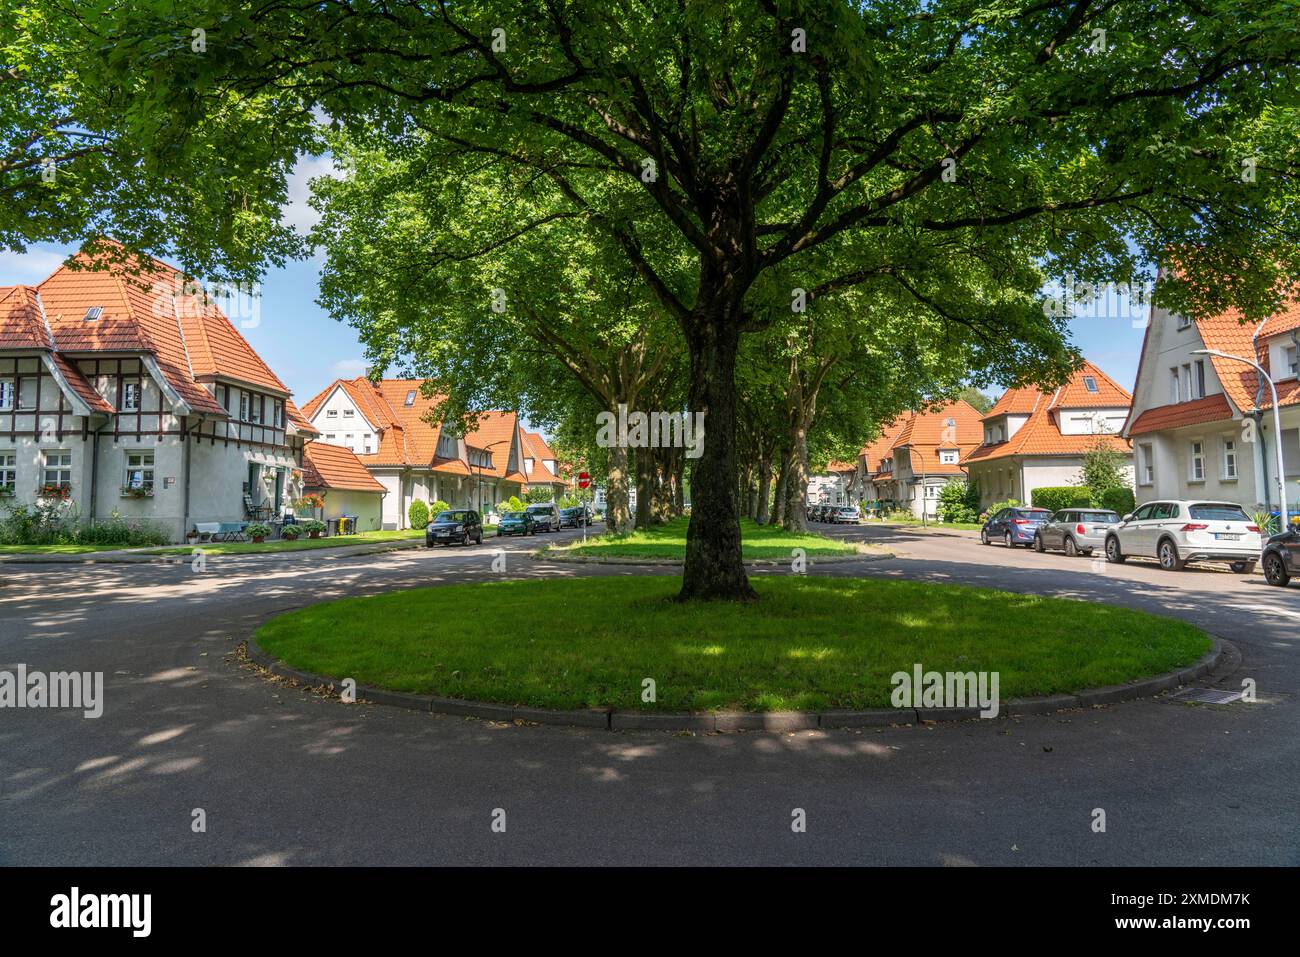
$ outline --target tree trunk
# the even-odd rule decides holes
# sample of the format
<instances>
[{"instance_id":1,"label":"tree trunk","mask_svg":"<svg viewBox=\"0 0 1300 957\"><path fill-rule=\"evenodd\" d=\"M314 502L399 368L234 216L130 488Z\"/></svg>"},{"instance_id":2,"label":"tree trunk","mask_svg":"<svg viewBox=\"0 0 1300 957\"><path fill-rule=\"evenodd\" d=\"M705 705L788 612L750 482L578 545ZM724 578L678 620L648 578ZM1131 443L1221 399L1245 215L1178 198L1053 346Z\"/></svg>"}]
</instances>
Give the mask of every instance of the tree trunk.
<instances>
[{"instance_id":1,"label":"tree trunk","mask_svg":"<svg viewBox=\"0 0 1300 957\"><path fill-rule=\"evenodd\" d=\"M684 451L675 458L673 517L681 517L685 511L685 484L686 458Z\"/></svg>"},{"instance_id":2,"label":"tree trunk","mask_svg":"<svg viewBox=\"0 0 1300 957\"><path fill-rule=\"evenodd\" d=\"M773 524L784 525L784 517L786 510L786 490L790 466L790 453L788 447L783 447L781 453L774 499L774 507Z\"/></svg>"},{"instance_id":3,"label":"tree trunk","mask_svg":"<svg viewBox=\"0 0 1300 957\"><path fill-rule=\"evenodd\" d=\"M770 452L765 451L760 459L759 466L758 505L755 518L758 523L764 525L768 524L770 520L770 506L772 475Z\"/></svg>"},{"instance_id":4,"label":"tree trunk","mask_svg":"<svg viewBox=\"0 0 1300 957\"><path fill-rule=\"evenodd\" d=\"M635 453L635 469L637 497L635 515L635 526L639 529L648 528L652 523L652 511L654 491L653 485L654 469L653 460L654 450L647 448L638 448Z\"/></svg>"},{"instance_id":5,"label":"tree trunk","mask_svg":"<svg viewBox=\"0 0 1300 957\"><path fill-rule=\"evenodd\" d=\"M683 449L670 447L654 450L654 480L652 510L652 521L657 524L669 522L673 517L674 501L673 484L677 458L683 454Z\"/></svg>"},{"instance_id":6,"label":"tree trunk","mask_svg":"<svg viewBox=\"0 0 1300 957\"><path fill-rule=\"evenodd\" d=\"M754 600L757 596L748 581L742 558L737 490L735 365L739 344L739 323L725 303L704 304L705 312L692 317L685 330L691 361L689 409L694 416L702 414L705 436L701 455L693 463L691 482L692 507L679 600Z\"/></svg>"},{"instance_id":7,"label":"tree trunk","mask_svg":"<svg viewBox=\"0 0 1300 957\"><path fill-rule=\"evenodd\" d=\"M608 530L618 534L626 533L629 529L631 521L629 510L628 481L628 456L626 447L616 444L608 449L607 511L606 524Z\"/></svg>"},{"instance_id":8,"label":"tree trunk","mask_svg":"<svg viewBox=\"0 0 1300 957\"><path fill-rule=\"evenodd\" d=\"M804 532L808 529L806 520L808 470L807 459L807 431L800 422L793 428L791 438L791 457L786 492L786 512L784 518L784 528L789 531Z\"/></svg>"}]
</instances>

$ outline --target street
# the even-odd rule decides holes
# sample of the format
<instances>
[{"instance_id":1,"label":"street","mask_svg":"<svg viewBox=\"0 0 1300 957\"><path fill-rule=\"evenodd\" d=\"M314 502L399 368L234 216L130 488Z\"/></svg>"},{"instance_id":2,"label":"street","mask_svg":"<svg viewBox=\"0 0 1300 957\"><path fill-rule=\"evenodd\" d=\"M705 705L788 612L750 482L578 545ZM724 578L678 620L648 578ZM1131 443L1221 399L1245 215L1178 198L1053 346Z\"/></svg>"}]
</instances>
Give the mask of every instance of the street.
<instances>
[{"instance_id":1,"label":"street","mask_svg":"<svg viewBox=\"0 0 1300 957\"><path fill-rule=\"evenodd\" d=\"M238 642L274 613L336 597L491 578L495 538L471 549L416 549L350 557L318 552L211 558L202 574L180 564L0 564L0 667L105 672L104 716L88 721L75 711L0 711L0 865L427 864L1300 865L1296 690L1300 682L1300 586L1281 590L1213 566L1172 574L1140 560L1121 566L979 544L972 534L877 526L812 526L818 532L885 545L899 554L891 560L811 567L809 573L901 577L1113 602L1183 618L1234 644L1243 658L1224 688L1254 678L1260 701L1213 707L1146 700L1056 715L854 731L693 735L500 725L371 705L348 705L267 680L232 657ZM526 555L539 544L581 535L569 532L505 542L507 576L664 573L664 568L543 563ZM790 829L795 808L806 811L806 834ZM1105 833L1091 827L1098 807L1106 813ZM206 831L193 831L194 810L202 808ZM505 832L491 827L499 808Z\"/></svg>"}]
</instances>

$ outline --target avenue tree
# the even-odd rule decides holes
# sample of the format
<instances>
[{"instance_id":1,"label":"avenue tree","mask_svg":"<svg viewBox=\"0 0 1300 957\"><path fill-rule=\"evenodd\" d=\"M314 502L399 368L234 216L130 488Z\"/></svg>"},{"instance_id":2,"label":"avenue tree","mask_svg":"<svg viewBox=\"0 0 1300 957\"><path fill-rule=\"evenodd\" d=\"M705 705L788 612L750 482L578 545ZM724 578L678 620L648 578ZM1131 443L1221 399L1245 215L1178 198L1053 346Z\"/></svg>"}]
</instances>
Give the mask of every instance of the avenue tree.
<instances>
[{"instance_id":1,"label":"avenue tree","mask_svg":"<svg viewBox=\"0 0 1300 957\"><path fill-rule=\"evenodd\" d=\"M281 194L292 151L319 151L322 122L400 156L422 159L442 215L458 216L457 201L495 203L498 220L468 257L433 253L426 264L439 283L487 302L496 288L518 312L563 294L568 270L534 270L514 288L497 281L518 242L555 223L588 242L592 270L634 276L633 310L675 323L689 358L687 406L705 415L706 441L692 469L692 506L681 598L752 599L741 558L736 446L736 368L743 342L802 307L812 314L851 294L866 303L903 295L912 305L894 317L874 311L872 322L903 322L926 314L939 336L966 339L972 369L1012 382L1063 357L1063 326L1042 309L1043 280L1072 273L1092 282L1131 282L1169 250L1195 248L1168 300L1194 312L1230 303L1256 319L1273 309L1300 272L1300 204L1297 194L1300 42L1288 4L1238 0L869 0L712 0L708 2L355 0L297 4L218 0L89 0L63 8L58 58L83 95L70 114L138 159L151 184L175 180L156 202L172 206L190 198L191 233L174 237L177 250L239 270L255 268L259 240L274 255L276 234L261 215ZM621 321L593 301L591 324ZM466 184L499 183L495 197ZM258 174L232 182L231 172L253 167Z\"/></svg>"}]
</instances>

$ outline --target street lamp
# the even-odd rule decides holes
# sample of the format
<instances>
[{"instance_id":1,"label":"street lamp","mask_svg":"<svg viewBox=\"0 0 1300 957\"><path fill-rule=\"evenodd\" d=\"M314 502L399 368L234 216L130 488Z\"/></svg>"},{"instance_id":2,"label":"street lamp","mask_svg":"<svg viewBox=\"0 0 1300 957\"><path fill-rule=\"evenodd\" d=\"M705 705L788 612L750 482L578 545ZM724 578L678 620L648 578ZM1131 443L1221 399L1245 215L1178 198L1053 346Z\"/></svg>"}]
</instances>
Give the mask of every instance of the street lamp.
<instances>
[{"instance_id":1,"label":"street lamp","mask_svg":"<svg viewBox=\"0 0 1300 957\"><path fill-rule=\"evenodd\" d=\"M478 492L479 496L478 507L478 512L483 513L482 504L482 473L483 467L480 463L478 466ZM501 444L507 440L503 439L496 442L491 443L482 450L490 455L490 450L496 445Z\"/></svg>"},{"instance_id":2,"label":"street lamp","mask_svg":"<svg viewBox=\"0 0 1300 957\"><path fill-rule=\"evenodd\" d=\"M1216 356L1225 359L1242 363L1253 367L1268 385L1272 396L1277 456L1277 480L1279 491L1281 526L1280 531L1289 531L1289 518L1286 498L1284 457L1280 416L1277 392L1273 380L1260 364L1250 359L1210 349L1193 350L1192 354Z\"/></svg>"}]
</instances>

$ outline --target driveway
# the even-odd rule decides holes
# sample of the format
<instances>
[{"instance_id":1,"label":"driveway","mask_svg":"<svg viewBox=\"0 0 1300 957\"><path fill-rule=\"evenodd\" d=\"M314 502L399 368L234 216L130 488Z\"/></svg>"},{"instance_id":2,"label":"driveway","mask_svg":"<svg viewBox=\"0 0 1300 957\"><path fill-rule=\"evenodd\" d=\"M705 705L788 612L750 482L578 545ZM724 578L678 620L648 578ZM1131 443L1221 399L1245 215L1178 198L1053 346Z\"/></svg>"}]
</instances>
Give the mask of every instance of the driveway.
<instances>
[{"instance_id":1,"label":"driveway","mask_svg":"<svg viewBox=\"0 0 1300 957\"><path fill-rule=\"evenodd\" d=\"M230 658L239 639L274 612L333 597L490 578L494 538L480 548L399 551L361 557L308 553L210 559L205 573L179 565L6 565L0 569L0 669L104 671L105 714L95 721L67 711L0 710L0 863L7 864L921 864L1300 864L1297 797L1300 588L1271 589L1260 578L1213 570L1168 574L1149 563L1112 566L981 545L972 537L898 528L842 527L827 533L885 544L901 552L897 559L812 569L811 574L865 575L966 583L1131 605L1187 619L1234 642L1244 657L1229 686L1254 677L1261 701L1218 708L1150 700L1051 716L855 731L689 736L495 724L329 700L264 680ZM506 540L506 575L643 574L645 568L534 563L524 555L539 540ZM791 832L793 809L806 812L807 833ZM1096 808L1106 811L1106 833L1091 830ZM193 811L202 808L207 831L192 831ZM496 809L505 811L505 834L491 828Z\"/></svg>"}]
</instances>

